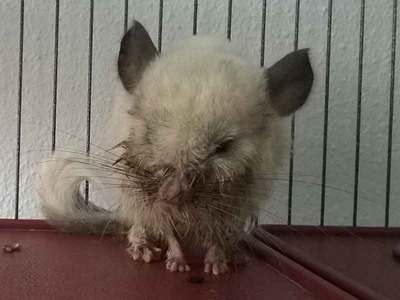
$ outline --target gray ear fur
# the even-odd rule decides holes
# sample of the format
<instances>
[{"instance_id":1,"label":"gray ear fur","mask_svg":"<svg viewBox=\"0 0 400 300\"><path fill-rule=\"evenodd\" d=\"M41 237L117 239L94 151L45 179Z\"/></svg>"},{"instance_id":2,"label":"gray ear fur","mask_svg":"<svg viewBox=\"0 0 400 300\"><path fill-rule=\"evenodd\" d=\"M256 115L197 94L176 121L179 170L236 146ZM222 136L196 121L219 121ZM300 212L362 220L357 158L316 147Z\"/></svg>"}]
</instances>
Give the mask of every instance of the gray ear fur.
<instances>
[{"instance_id":1,"label":"gray ear fur","mask_svg":"<svg viewBox=\"0 0 400 300\"><path fill-rule=\"evenodd\" d=\"M128 92L132 92L136 85L139 81L144 71L148 65L158 54L158 53L148 33L141 23L135 20L130 29L126 32L121 41L118 62L118 73L121 81L124 87Z\"/></svg>"},{"instance_id":2,"label":"gray ear fur","mask_svg":"<svg viewBox=\"0 0 400 300\"><path fill-rule=\"evenodd\" d=\"M265 75L267 77L268 91L272 106L280 116L285 116L294 112L304 104L311 90L313 82L313 71L310 64L308 53L308 49L303 49L292 52L284 57L268 69L266 70Z\"/></svg>"}]
</instances>

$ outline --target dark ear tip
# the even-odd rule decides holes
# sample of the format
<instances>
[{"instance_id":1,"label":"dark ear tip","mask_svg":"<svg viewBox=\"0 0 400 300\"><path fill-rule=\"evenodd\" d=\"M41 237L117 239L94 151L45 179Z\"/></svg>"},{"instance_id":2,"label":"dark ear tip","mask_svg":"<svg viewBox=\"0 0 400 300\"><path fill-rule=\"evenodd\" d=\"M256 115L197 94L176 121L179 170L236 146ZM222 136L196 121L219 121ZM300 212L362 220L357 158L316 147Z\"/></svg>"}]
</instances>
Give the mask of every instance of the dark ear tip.
<instances>
[{"instance_id":1,"label":"dark ear tip","mask_svg":"<svg viewBox=\"0 0 400 300\"><path fill-rule=\"evenodd\" d=\"M308 84L307 93L306 93L308 97L308 95L311 91L313 85L314 77L314 72L312 67L309 53L310 49L308 48L304 48L297 51L303 56L303 63L305 67L304 71L304 75L306 83L307 86Z\"/></svg>"},{"instance_id":2,"label":"dark ear tip","mask_svg":"<svg viewBox=\"0 0 400 300\"><path fill-rule=\"evenodd\" d=\"M130 26L129 26L127 30L124 34L121 40L121 44L128 40L130 36L133 36L138 33L147 34L147 31L143 24L138 21L135 19L133 19Z\"/></svg>"},{"instance_id":3,"label":"dark ear tip","mask_svg":"<svg viewBox=\"0 0 400 300\"><path fill-rule=\"evenodd\" d=\"M124 42L125 39L128 39L128 36L134 35L137 32L146 32L146 30L142 23L141 23L135 19L134 19L131 24L128 28L123 37L121 40L121 43Z\"/></svg>"},{"instance_id":4,"label":"dark ear tip","mask_svg":"<svg viewBox=\"0 0 400 300\"><path fill-rule=\"evenodd\" d=\"M310 63L310 57L309 53L310 49L308 48L302 48L304 49L300 49L296 51L293 52L297 54L297 55L301 55L305 61L306 62Z\"/></svg>"},{"instance_id":5,"label":"dark ear tip","mask_svg":"<svg viewBox=\"0 0 400 300\"><path fill-rule=\"evenodd\" d=\"M309 80L313 81L313 70L311 64L310 56L309 53L310 49L308 48L302 48L304 49L300 49L294 52L295 53L299 55L301 55L302 63L306 66L306 70L305 75L308 75L309 79Z\"/></svg>"},{"instance_id":6,"label":"dark ear tip","mask_svg":"<svg viewBox=\"0 0 400 300\"><path fill-rule=\"evenodd\" d=\"M304 48L297 50L297 51L308 54L308 53L310 49L311 48Z\"/></svg>"},{"instance_id":7,"label":"dark ear tip","mask_svg":"<svg viewBox=\"0 0 400 300\"><path fill-rule=\"evenodd\" d=\"M135 19L133 19L130 27L128 28L132 29L134 28L138 29L137 28L141 29L145 29L145 28L142 23Z\"/></svg>"}]
</instances>

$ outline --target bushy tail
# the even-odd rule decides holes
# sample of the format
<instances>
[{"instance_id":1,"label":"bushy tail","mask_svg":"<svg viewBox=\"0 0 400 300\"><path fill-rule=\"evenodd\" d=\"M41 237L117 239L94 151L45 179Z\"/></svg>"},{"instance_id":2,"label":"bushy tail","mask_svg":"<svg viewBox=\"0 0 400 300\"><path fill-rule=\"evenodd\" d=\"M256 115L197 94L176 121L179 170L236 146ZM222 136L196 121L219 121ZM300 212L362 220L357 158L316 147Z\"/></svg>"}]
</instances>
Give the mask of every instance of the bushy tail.
<instances>
[{"instance_id":1,"label":"bushy tail","mask_svg":"<svg viewBox=\"0 0 400 300\"><path fill-rule=\"evenodd\" d=\"M95 179L101 175L102 171L95 167L91 162L89 157L83 156L73 156L68 157L58 153L54 153L47 161L43 162L43 166L38 175L36 184L36 188L40 201L40 206L49 223L69 232L77 232L97 234L106 234L118 232L121 228L116 219L116 212L109 211L91 203L86 203L85 198L81 192L81 186L84 181L94 182L98 183Z\"/></svg>"}]
</instances>

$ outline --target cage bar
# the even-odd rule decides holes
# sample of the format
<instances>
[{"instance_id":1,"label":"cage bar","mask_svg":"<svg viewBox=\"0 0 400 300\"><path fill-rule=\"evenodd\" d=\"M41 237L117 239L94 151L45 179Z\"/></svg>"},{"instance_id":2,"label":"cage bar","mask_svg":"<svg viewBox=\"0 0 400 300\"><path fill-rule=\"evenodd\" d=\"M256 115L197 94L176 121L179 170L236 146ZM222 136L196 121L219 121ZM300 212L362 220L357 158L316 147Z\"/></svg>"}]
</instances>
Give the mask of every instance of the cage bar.
<instances>
[{"instance_id":1,"label":"cage bar","mask_svg":"<svg viewBox=\"0 0 400 300\"><path fill-rule=\"evenodd\" d=\"M397 24L397 0L393 0L393 5L392 12L393 10L392 21L392 34L391 57L391 64L390 83L389 106L389 115L388 136L387 163L386 186L385 218L385 227L389 226L390 199L391 187L392 147L393 122L394 104L395 73L396 53Z\"/></svg>"},{"instance_id":2,"label":"cage bar","mask_svg":"<svg viewBox=\"0 0 400 300\"><path fill-rule=\"evenodd\" d=\"M24 0L20 0L20 26L19 49L19 62L18 85L18 96L17 119L17 137L16 160L16 179L15 202L15 213L14 218L17 219L19 218L19 213L20 179L20 175L21 145L21 136L22 98L23 71L24 34Z\"/></svg>"},{"instance_id":3,"label":"cage bar","mask_svg":"<svg viewBox=\"0 0 400 300\"><path fill-rule=\"evenodd\" d=\"M92 91L92 80L93 58L93 23L94 1L92 0L90 2L89 32L89 38L88 61L88 79L87 102L87 122L86 126L87 130L86 135L86 152L88 156L90 154L91 138L91 113ZM85 187L85 198L88 203L89 200L89 184L86 180Z\"/></svg>"},{"instance_id":4,"label":"cage bar","mask_svg":"<svg viewBox=\"0 0 400 300\"><path fill-rule=\"evenodd\" d=\"M194 0L193 7L193 35L196 35L197 33L197 26L198 10L198 0Z\"/></svg>"},{"instance_id":5,"label":"cage bar","mask_svg":"<svg viewBox=\"0 0 400 300\"><path fill-rule=\"evenodd\" d=\"M88 60L88 80L87 103L87 132L86 151L88 155L90 153L91 139L91 112L92 90L92 81L93 73L92 75L93 67L93 19L94 5L94 1L92 0L90 2L90 7L89 30L89 37Z\"/></svg>"},{"instance_id":6,"label":"cage bar","mask_svg":"<svg viewBox=\"0 0 400 300\"><path fill-rule=\"evenodd\" d=\"M287 222L289 226L292 222L292 213L293 191L293 187L294 155L295 128L295 112L291 118L291 127L290 150L289 173L289 177L288 200L288 209ZM300 14L300 0L296 0L295 21L295 29L294 46L294 50L298 49L299 22Z\"/></svg>"},{"instance_id":7,"label":"cage bar","mask_svg":"<svg viewBox=\"0 0 400 300\"><path fill-rule=\"evenodd\" d=\"M55 7L55 16L54 39L54 51L53 74L53 101L52 124L52 141L51 150L54 151L56 147L56 138L57 116L57 105L58 83L58 52L59 48L58 44L59 38L59 0L56 0Z\"/></svg>"},{"instance_id":8,"label":"cage bar","mask_svg":"<svg viewBox=\"0 0 400 300\"><path fill-rule=\"evenodd\" d=\"M332 17L332 12L333 0L329 0L328 5L328 13L327 36L326 61L325 82L325 93L324 116L324 124L323 147L323 156L322 169L321 192L321 204L320 221L320 225L324 225L325 211L326 182L327 153L328 129L329 108L330 76L331 45Z\"/></svg>"},{"instance_id":9,"label":"cage bar","mask_svg":"<svg viewBox=\"0 0 400 300\"><path fill-rule=\"evenodd\" d=\"M227 31L227 36L228 40L231 40L231 35L232 19L232 0L228 0L228 14Z\"/></svg>"},{"instance_id":10,"label":"cage bar","mask_svg":"<svg viewBox=\"0 0 400 300\"><path fill-rule=\"evenodd\" d=\"M263 0L262 11L261 30L261 40L260 59L260 66L263 67L264 67L265 55L265 45L266 27L266 9L267 1L265 0Z\"/></svg>"},{"instance_id":11,"label":"cage bar","mask_svg":"<svg viewBox=\"0 0 400 300\"><path fill-rule=\"evenodd\" d=\"M124 33L126 33L128 28L128 20L129 6L129 2L130 1L126 0L124 2Z\"/></svg>"},{"instance_id":12,"label":"cage bar","mask_svg":"<svg viewBox=\"0 0 400 300\"><path fill-rule=\"evenodd\" d=\"M162 38L163 20L163 0L160 0L159 3L159 16L158 33L158 51L161 52L162 44Z\"/></svg>"},{"instance_id":13,"label":"cage bar","mask_svg":"<svg viewBox=\"0 0 400 300\"><path fill-rule=\"evenodd\" d=\"M362 95L363 71L363 64L364 42L364 33L365 25L364 27L365 11L365 0L362 0L361 3L360 12L359 51L358 79L357 106L356 145L355 162L354 190L353 216L353 226L357 225L358 202L358 198L359 172L360 150L360 137L361 117Z\"/></svg>"},{"instance_id":14,"label":"cage bar","mask_svg":"<svg viewBox=\"0 0 400 300\"><path fill-rule=\"evenodd\" d=\"M261 25L261 33L260 52L260 66L263 67L264 67L265 57L265 47L266 27L266 11L267 1L265 0L263 0L262 10ZM257 218L254 218L254 225L257 226L259 225L259 217L255 217Z\"/></svg>"}]
</instances>

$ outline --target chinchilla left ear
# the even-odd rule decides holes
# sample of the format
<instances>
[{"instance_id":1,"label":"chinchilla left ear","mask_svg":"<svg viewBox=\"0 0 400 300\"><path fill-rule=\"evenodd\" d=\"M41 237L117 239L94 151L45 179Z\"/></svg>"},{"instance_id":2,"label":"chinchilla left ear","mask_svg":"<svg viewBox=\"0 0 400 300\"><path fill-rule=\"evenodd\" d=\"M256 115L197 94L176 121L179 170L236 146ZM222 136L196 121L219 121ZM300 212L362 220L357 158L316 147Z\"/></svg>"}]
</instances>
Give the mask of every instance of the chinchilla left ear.
<instances>
[{"instance_id":1,"label":"chinchilla left ear","mask_svg":"<svg viewBox=\"0 0 400 300\"><path fill-rule=\"evenodd\" d=\"M135 20L130 29L126 32L121 41L118 62L118 71L119 77L124 87L128 92L132 92L141 78L146 68L152 60L153 60L158 56L158 52L151 39L147 31L142 24Z\"/></svg>"}]
</instances>

